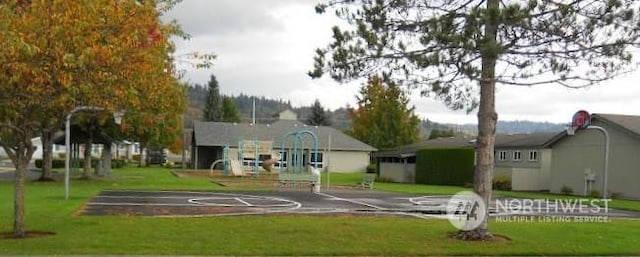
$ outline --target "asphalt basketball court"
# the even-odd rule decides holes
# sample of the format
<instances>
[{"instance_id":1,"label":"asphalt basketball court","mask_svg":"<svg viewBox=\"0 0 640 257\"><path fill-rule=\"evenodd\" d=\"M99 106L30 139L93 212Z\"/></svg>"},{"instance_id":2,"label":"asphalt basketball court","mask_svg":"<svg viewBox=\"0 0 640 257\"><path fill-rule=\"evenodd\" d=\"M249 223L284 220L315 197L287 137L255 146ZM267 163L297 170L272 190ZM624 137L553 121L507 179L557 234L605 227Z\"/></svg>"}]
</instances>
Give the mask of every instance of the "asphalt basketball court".
<instances>
[{"instance_id":1,"label":"asphalt basketball court","mask_svg":"<svg viewBox=\"0 0 640 257\"><path fill-rule=\"evenodd\" d=\"M325 190L318 193L313 193L308 190L292 189L280 189L276 191L264 192L216 192L194 191L114 191L106 190L90 200L81 211L80 215L124 215L147 216L214 216L237 215L298 214L342 214L371 215L404 215L422 218L445 218L446 210L450 195L431 196L419 195L411 195L364 189L339 189ZM565 211L558 213L557 208L550 203L546 203L532 211L513 213L498 212L494 204L490 204L489 208L492 216L524 216L567 215ZM638 218L640 214L636 212L610 210L603 214L610 217L619 217ZM570 215L593 215L593 213L581 213L576 211ZM500 199L507 202L513 199Z\"/></svg>"}]
</instances>

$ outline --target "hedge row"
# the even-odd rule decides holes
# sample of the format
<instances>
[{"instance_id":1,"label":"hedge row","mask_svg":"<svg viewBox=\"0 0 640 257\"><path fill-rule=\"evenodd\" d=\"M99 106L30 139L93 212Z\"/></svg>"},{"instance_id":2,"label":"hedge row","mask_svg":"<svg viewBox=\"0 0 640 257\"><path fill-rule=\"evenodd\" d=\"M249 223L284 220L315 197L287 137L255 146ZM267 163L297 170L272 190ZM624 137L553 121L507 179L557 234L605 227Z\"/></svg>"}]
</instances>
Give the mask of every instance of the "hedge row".
<instances>
[{"instance_id":1,"label":"hedge row","mask_svg":"<svg viewBox=\"0 0 640 257\"><path fill-rule=\"evenodd\" d=\"M473 182L474 165L475 153L474 149L468 148L455 148L453 149L424 149L416 152L416 170L415 179L417 184L446 185L462 186L467 185Z\"/></svg>"},{"instance_id":2,"label":"hedge row","mask_svg":"<svg viewBox=\"0 0 640 257\"><path fill-rule=\"evenodd\" d=\"M111 162L111 168L114 169L121 168L125 166L127 162L125 159L112 159ZM52 168L65 168L65 160L55 159L53 160L52 161ZM43 166L43 160L41 159L35 159L35 164L37 168L42 168ZM97 158L92 158L91 164L94 169L99 162L99 159ZM79 159L80 163L84 163L84 159Z\"/></svg>"}]
</instances>

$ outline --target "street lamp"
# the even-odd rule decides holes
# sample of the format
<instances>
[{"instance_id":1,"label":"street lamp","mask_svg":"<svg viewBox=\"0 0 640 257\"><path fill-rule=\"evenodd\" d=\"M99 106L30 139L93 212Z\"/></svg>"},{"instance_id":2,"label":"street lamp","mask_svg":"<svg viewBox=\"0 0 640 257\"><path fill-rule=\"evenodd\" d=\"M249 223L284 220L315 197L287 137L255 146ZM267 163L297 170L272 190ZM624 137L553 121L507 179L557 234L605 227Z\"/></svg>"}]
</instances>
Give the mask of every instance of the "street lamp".
<instances>
[{"instance_id":1,"label":"street lamp","mask_svg":"<svg viewBox=\"0 0 640 257\"><path fill-rule=\"evenodd\" d=\"M80 106L75 108L66 116L65 121L65 148L66 152L65 161L65 200L69 199L70 170L71 140L70 141L71 135L70 131L71 123L71 118L74 113L82 111L99 111L104 110L104 108L92 106ZM124 111L117 111L114 113L114 117L116 124L120 124L122 120L123 114L124 116Z\"/></svg>"}]
</instances>

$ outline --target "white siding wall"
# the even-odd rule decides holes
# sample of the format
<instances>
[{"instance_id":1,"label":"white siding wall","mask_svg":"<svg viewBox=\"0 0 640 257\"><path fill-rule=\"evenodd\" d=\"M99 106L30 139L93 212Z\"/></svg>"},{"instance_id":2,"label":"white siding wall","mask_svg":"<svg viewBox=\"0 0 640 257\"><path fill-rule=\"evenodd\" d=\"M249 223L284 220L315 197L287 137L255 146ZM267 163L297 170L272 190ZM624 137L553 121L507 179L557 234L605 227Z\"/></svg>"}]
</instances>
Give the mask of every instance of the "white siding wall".
<instances>
[{"instance_id":1,"label":"white siding wall","mask_svg":"<svg viewBox=\"0 0 640 257\"><path fill-rule=\"evenodd\" d=\"M512 173L512 190L521 191L526 191L541 190L545 187L540 182L541 173L539 169L533 168L513 168Z\"/></svg>"},{"instance_id":2,"label":"white siding wall","mask_svg":"<svg viewBox=\"0 0 640 257\"><path fill-rule=\"evenodd\" d=\"M382 162L384 163L380 163L380 178L390 179L395 182L408 183L415 183L415 164L395 163L388 163Z\"/></svg>"},{"instance_id":3,"label":"white siding wall","mask_svg":"<svg viewBox=\"0 0 640 257\"><path fill-rule=\"evenodd\" d=\"M369 153L365 152L347 151L331 151L330 154L325 155L324 160L323 160L326 164L328 155L329 168L330 172L344 172L348 173L365 172L366 168L369 163Z\"/></svg>"}]
</instances>

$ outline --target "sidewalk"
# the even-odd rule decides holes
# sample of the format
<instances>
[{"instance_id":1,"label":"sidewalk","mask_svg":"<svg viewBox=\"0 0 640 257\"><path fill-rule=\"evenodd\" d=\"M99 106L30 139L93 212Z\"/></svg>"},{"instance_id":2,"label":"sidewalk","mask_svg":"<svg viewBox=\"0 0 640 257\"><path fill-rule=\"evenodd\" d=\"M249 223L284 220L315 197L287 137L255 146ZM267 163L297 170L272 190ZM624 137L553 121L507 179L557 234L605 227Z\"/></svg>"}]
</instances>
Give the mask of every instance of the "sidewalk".
<instances>
[{"instance_id":1,"label":"sidewalk","mask_svg":"<svg viewBox=\"0 0 640 257\"><path fill-rule=\"evenodd\" d=\"M15 169L12 167L0 167L0 181L13 181L15 177ZM30 168L27 172L27 180L37 180L40 178L41 174L40 172L35 171L31 169Z\"/></svg>"}]
</instances>

